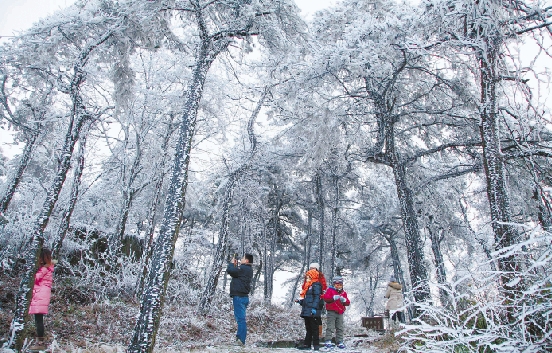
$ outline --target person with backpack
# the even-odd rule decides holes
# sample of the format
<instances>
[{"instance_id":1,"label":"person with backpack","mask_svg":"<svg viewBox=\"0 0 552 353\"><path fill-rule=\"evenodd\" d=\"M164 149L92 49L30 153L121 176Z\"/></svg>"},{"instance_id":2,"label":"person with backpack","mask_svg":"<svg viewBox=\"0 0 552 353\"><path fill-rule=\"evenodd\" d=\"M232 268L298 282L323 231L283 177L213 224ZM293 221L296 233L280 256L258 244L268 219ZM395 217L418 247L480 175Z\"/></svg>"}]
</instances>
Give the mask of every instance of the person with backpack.
<instances>
[{"instance_id":1,"label":"person with backpack","mask_svg":"<svg viewBox=\"0 0 552 353\"><path fill-rule=\"evenodd\" d=\"M35 275L32 297L29 309L29 314L34 316L37 335L36 343L28 348L33 351L43 350L46 349L45 338L44 317L48 312L51 296L51 289L53 282L53 276L55 260L52 260L52 254L50 250L44 247L41 251L39 260L40 266Z\"/></svg>"},{"instance_id":2,"label":"person with backpack","mask_svg":"<svg viewBox=\"0 0 552 353\"><path fill-rule=\"evenodd\" d=\"M324 306L320 307L322 290L322 286L320 282L319 271L316 269L309 269L305 276L305 285L302 287L306 288L303 298L295 301L302 305L301 316L304 320L306 333L303 345L296 347L301 350L310 350L312 345L317 352L320 348L319 335L319 325L321 325L321 312Z\"/></svg>"},{"instance_id":3,"label":"person with backpack","mask_svg":"<svg viewBox=\"0 0 552 353\"><path fill-rule=\"evenodd\" d=\"M347 296L347 294L343 289L343 279L341 276L337 276L332 279L332 284L323 295L322 298L326 302L327 320L325 339L325 348L334 348L331 340L335 332L335 340L337 347L341 349L345 348L344 341L344 326L343 315L346 309L346 306L350 306L350 301Z\"/></svg>"}]
</instances>

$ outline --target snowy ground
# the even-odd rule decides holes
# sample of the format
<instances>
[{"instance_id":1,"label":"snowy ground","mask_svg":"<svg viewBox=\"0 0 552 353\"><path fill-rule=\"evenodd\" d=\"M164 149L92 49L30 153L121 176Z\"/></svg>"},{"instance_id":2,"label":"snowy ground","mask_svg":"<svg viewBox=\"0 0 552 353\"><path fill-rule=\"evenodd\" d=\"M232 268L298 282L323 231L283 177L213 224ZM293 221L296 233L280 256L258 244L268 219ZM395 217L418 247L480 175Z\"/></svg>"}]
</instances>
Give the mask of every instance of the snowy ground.
<instances>
[{"instance_id":1,"label":"snowy ground","mask_svg":"<svg viewBox=\"0 0 552 353\"><path fill-rule=\"evenodd\" d=\"M164 353L183 353L187 352L224 353L288 353L293 352L297 353L302 351L295 348L266 348L263 343L254 343L243 346L237 346L233 344L221 343L223 344L200 346L192 346L177 348L169 348L155 349L155 352ZM345 341L349 346L344 349L333 348L331 349L321 348L320 352L345 353L380 353L389 352L389 349L384 349L373 344L382 336L373 336L371 337L350 337ZM122 345L98 344L92 344L86 347L62 347L54 340L50 345L46 353L125 353L126 347ZM13 350L0 348L0 353L16 353Z\"/></svg>"},{"instance_id":2,"label":"snowy ground","mask_svg":"<svg viewBox=\"0 0 552 353\"><path fill-rule=\"evenodd\" d=\"M266 305L261 298L253 298L247 313L248 329L247 344L244 348L229 345L235 338L236 326L230 299L226 293L218 293L213 300L211 314L201 315L192 310L198 303L192 300L198 296L188 295L173 296L167 301L156 340L155 353L199 352L238 352L249 353L286 352L302 352L294 348L276 348L275 341L279 344L286 342L288 347L293 347L294 342L300 341L305 335L304 321L300 317L300 306ZM126 297L83 304L73 299L71 287L63 287L59 283L50 306L51 311L46 320L46 339L52 353L124 353L131 336L139 306L135 299ZM392 335L381 335L377 332L362 327L360 317L348 310L345 315L345 344L349 347L343 350L335 348L332 352L357 353L382 353L395 352L399 347L401 341ZM0 347L7 338L13 310L13 297L7 294L17 292L18 281L13 278L0 274ZM31 339L35 330L33 321L28 321ZM0 349L0 353L13 353L13 351Z\"/></svg>"},{"instance_id":3,"label":"snowy ground","mask_svg":"<svg viewBox=\"0 0 552 353\"><path fill-rule=\"evenodd\" d=\"M228 353L232 352L249 353L267 353L271 352L276 353L292 353L305 352L307 351L302 351L295 348L271 348L251 347L247 347L239 348L241 347L218 346L214 346L212 347L206 347L201 350L191 350L188 352L213 352ZM319 351L341 353L339 352L348 353L372 353L381 352L373 348L361 348L363 349L356 348L348 349L350 348L342 349L333 348L335 349L330 350L324 348Z\"/></svg>"},{"instance_id":4,"label":"snowy ground","mask_svg":"<svg viewBox=\"0 0 552 353\"><path fill-rule=\"evenodd\" d=\"M211 346L201 347L178 350L171 350L163 349L163 353L183 353L187 352L224 353L287 353L293 352L295 353L302 352L308 352L294 348L269 348L259 347L252 345L241 347L230 345L215 345ZM52 353L56 352L59 353L124 353L127 347L119 346L102 345L95 348L77 348L69 351L62 349L50 349L43 352ZM383 351L374 347L370 348L363 347L365 348L349 348L341 349L335 348L331 349L321 348L320 352L347 353L381 353ZM0 349L0 353L15 353L15 351L7 349Z\"/></svg>"}]
</instances>

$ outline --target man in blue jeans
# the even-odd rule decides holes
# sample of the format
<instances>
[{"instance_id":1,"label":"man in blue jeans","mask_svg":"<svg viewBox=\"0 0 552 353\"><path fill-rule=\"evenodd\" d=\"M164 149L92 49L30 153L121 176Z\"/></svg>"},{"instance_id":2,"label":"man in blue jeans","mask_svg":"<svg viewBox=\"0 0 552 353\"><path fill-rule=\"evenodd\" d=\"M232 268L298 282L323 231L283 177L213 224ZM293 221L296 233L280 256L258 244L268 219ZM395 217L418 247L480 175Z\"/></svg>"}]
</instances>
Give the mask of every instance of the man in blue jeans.
<instances>
[{"instance_id":1,"label":"man in blue jeans","mask_svg":"<svg viewBox=\"0 0 552 353\"><path fill-rule=\"evenodd\" d=\"M237 326L236 342L240 345L244 345L245 343L247 333L246 316L246 309L249 303L249 297L248 297L251 287L251 282L253 275L253 271L251 266L253 262L253 255L249 254L245 254L238 264L238 259L234 258L228 265L227 272L232 278L230 285L230 295L233 299L234 314Z\"/></svg>"}]
</instances>

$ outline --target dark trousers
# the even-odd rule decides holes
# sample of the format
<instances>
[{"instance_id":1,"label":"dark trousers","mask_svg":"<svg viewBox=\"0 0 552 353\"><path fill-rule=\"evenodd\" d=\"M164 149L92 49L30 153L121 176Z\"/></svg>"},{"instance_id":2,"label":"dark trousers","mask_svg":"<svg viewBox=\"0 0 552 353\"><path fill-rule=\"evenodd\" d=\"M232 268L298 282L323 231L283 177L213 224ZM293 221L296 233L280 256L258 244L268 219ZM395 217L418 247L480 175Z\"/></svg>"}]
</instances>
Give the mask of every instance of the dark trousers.
<instances>
[{"instance_id":1,"label":"dark trousers","mask_svg":"<svg viewBox=\"0 0 552 353\"><path fill-rule=\"evenodd\" d=\"M37 332L37 337L42 338L44 337L44 322L43 320L44 314L34 314L35 320L35 324Z\"/></svg>"},{"instance_id":2,"label":"dark trousers","mask_svg":"<svg viewBox=\"0 0 552 353\"><path fill-rule=\"evenodd\" d=\"M404 313L401 311L396 311L392 316L392 320L396 322L397 320L402 323L404 323Z\"/></svg>"},{"instance_id":3,"label":"dark trousers","mask_svg":"<svg viewBox=\"0 0 552 353\"><path fill-rule=\"evenodd\" d=\"M321 319L318 317L304 317L305 326L306 330L306 335L304 341L305 346L310 346L311 344L315 346L320 346L319 337L319 326L321 323Z\"/></svg>"}]
</instances>

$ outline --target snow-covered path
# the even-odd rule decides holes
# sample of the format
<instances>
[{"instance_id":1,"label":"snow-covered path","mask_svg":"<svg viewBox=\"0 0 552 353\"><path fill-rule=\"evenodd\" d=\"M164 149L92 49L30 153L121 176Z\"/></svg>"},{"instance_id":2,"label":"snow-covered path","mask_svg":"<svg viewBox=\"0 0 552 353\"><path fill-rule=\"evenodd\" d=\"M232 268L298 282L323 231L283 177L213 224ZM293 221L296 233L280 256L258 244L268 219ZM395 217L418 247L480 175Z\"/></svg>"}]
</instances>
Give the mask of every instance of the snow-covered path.
<instances>
[{"instance_id":1,"label":"snow-covered path","mask_svg":"<svg viewBox=\"0 0 552 353\"><path fill-rule=\"evenodd\" d=\"M196 352L239 353L286 353L311 352L315 352L312 350L309 351L305 350L299 350L295 348L267 348L252 346L240 347L234 346L221 345L217 346L214 346L202 348L198 350L193 349L188 352ZM366 347L364 348L353 348L339 349L335 348L330 350L329 349L321 348L320 352L345 353L377 353L382 351L372 347Z\"/></svg>"}]
</instances>

